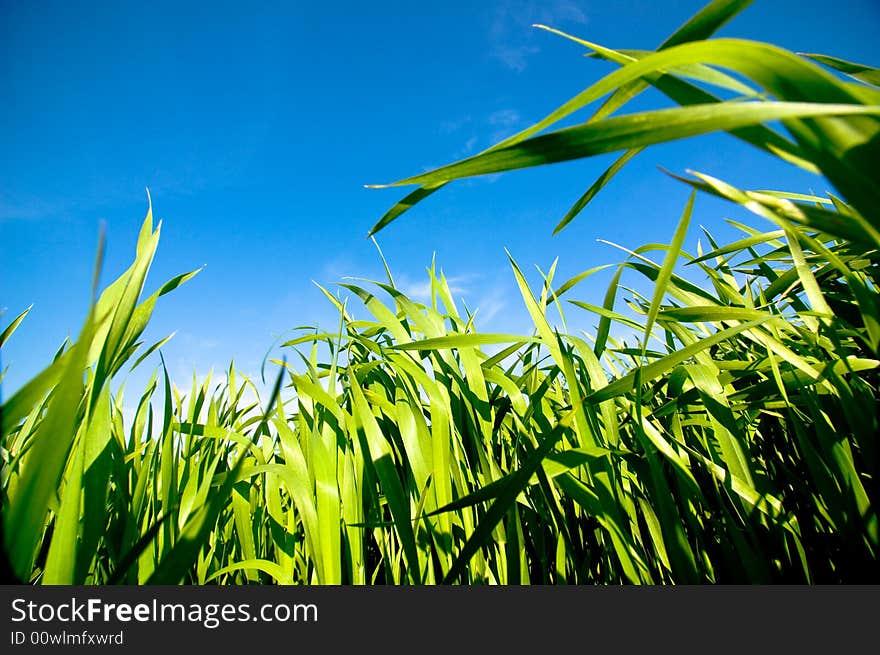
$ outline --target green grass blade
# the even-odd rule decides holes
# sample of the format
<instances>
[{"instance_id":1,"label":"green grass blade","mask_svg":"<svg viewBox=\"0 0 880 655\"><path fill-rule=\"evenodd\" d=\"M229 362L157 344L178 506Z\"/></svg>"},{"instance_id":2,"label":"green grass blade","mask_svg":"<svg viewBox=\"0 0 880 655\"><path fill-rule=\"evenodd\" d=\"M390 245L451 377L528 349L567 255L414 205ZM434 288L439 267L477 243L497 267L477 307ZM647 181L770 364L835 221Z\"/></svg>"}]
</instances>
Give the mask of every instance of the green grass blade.
<instances>
[{"instance_id":1,"label":"green grass blade","mask_svg":"<svg viewBox=\"0 0 880 655\"><path fill-rule=\"evenodd\" d=\"M807 57L814 61L828 66L836 70L844 73L860 81L876 86L880 86L880 69L862 64L847 61L839 58L818 54L811 54L803 53L803 56Z\"/></svg>"},{"instance_id":2,"label":"green grass blade","mask_svg":"<svg viewBox=\"0 0 880 655\"><path fill-rule=\"evenodd\" d=\"M17 316L0 334L0 349L3 346L16 329L33 307L33 305L31 305Z\"/></svg>"},{"instance_id":3,"label":"green grass blade","mask_svg":"<svg viewBox=\"0 0 880 655\"><path fill-rule=\"evenodd\" d=\"M711 104L659 110L610 118L599 122L568 128L468 159L393 183L389 186L416 184L431 184L480 175L491 174L588 157L605 153L657 144L719 131L726 131L770 121L828 116L880 116L880 106L868 105L797 102L772 102L768 101L733 104Z\"/></svg>"},{"instance_id":4,"label":"green grass blade","mask_svg":"<svg viewBox=\"0 0 880 655\"><path fill-rule=\"evenodd\" d=\"M654 285L654 289L650 307L647 314L642 345L642 351L644 355L662 300L667 292L669 283L672 277L675 266L678 261L680 252L686 236L692 214L696 191L692 191L670 245L668 249Z\"/></svg>"}]
</instances>

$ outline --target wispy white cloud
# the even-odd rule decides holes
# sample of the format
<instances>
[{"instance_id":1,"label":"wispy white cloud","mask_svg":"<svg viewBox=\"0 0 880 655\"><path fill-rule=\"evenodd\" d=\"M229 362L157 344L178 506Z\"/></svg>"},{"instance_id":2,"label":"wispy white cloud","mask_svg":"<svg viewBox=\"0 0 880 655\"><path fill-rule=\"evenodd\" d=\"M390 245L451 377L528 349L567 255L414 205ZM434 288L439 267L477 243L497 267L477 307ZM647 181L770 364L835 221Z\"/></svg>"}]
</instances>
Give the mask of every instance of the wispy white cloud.
<instances>
[{"instance_id":1,"label":"wispy white cloud","mask_svg":"<svg viewBox=\"0 0 880 655\"><path fill-rule=\"evenodd\" d=\"M513 45L497 44L494 49L493 56L500 60L506 67L518 73L522 72L526 69L528 57L539 52L540 48L535 45Z\"/></svg>"},{"instance_id":2,"label":"wispy white cloud","mask_svg":"<svg viewBox=\"0 0 880 655\"><path fill-rule=\"evenodd\" d=\"M415 280L404 274L399 276L395 276L397 285L401 292L410 298L422 302L428 302L431 298L431 282L429 278ZM467 283L473 280L475 276L471 275L460 275L445 278L451 294L467 294L469 290Z\"/></svg>"},{"instance_id":3,"label":"wispy white cloud","mask_svg":"<svg viewBox=\"0 0 880 655\"><path fill-rule=\"evenodd\" d=\"M106 208L116 205L139 202L146 208L147 198L146 190L142 183L136 180L123 184L104 178L97 179L88 186L80 189L73 195L66 191L49 191L44 197L25 193L0 193L0 222L13 221L43 221L66 220L74 216L86 214L100 217ZM163 188L157 193L156 186L151 184L149 188L155 199L162 193Z\"/></svg>"},{"instance_id":4,"label":"wispy white cloud","mask_svg":"<svg viewBox=\"0 0 880 655\"><path fill-rule=\"evenodd\" d=\"M527 68L529 58L540 51L532 24L541 23L562 27L572 24L582 25L588 22L588 16L579 5L571 0L506 0L497 5L490 24L489 35L491 55L507 68L515 72L522 72Z\"/></svg>"},{"instance_id":5,"label":"wispy white cloud","mask_svg":"<svg viewBox=\"0 0 880 655\"><path fill-rule=\"evenodd\" d=\"M512 126L518 123L521 118L519 113L516 109L506 108L494 112L490 114L487 120L490 125L508 127Z\"/></svg>"},{"instance_id":6,"label":"wispy white cloud","mask_svg":"<svg viewBox=\"0 0 880 655\"><path fill-rule=\"evenodd\" d=\"M38 197L11 197L0 193L0 221L12 221L16 220L31 221L63 217L67 215L73 207L73 202L54 201Z\"/></svg>"},{"instance_id":7,"label":"wispy white cloud","mask_svg":"<svg viewBox=\"0 0 880 655\"><path fill-rule=\"evenodd\" d=\"M472 117L468 115L460 118L441 121L439 128L440 133L447 135L455 133L461 130L461 129L472 121Z\"/></svg>"},{"instance_id":8,"label":"wispy white cloud","mask_svg":"<svg viewBox=\"0 0 880 655\"><path fill-rule=\"evenodd\" d=\"M493 324L494 319L500 316L506 308L506 303L503 289L499 286L491 289L477 300L475 305L476 321L482 330Z\"/></svg>"},{"instance_id":9,"label":"wispy white cloud","mask_svg":"<svg viewBox=\"0 0 880 655\"><path fill-rule=\"evenodd\" d=\"M505 108L494 112L489 115L486 121L491 130L489 137L490 143L496 144L510 136L518 130L523 121L521 115L516 109L510 108Z\"/></svg>"},{"instance_id":10,"label":"wispy white cloud","mask_svg":"<svg viewBox=\"0 0 880 655\"><path fill-rule=\"evenodd\" d=\"M498 326L504 322L496 319L503 318L508 307L506 298L510 290L506 287L503 279L498 276L482 272L480 273L466 273L447 277L446 282L457 305L460 300L463 304L458 308L463 312L465 306L475 315L476 321L481 330L486 330L488 326ZM402 274L398 279L398 287L406 295L414 300L426 303L431 300L431 287L429 278L416 280Z\"/></svg>"},{"instance_id":11,"label":"wispy white cloud","mask_svg":"<svg viewBox=\"0 0 880 655\"><path fill-rule=\"evenodd\" d=\"M469 117L466 122L459 121L455 130L449 132L450 136L457 131L463 132L455 139L461 144L450 156L455 160L473 155L480 149L493 145L514 133L523 123L522 117L518 110L509 107L500 109L476 119ZM425 171L431 170L437 166L423 166ZM468 131L463 131L465 124L469 125ZM455 121L448 121L444 124L453 125Z\"/></svg>"}]
</instances>

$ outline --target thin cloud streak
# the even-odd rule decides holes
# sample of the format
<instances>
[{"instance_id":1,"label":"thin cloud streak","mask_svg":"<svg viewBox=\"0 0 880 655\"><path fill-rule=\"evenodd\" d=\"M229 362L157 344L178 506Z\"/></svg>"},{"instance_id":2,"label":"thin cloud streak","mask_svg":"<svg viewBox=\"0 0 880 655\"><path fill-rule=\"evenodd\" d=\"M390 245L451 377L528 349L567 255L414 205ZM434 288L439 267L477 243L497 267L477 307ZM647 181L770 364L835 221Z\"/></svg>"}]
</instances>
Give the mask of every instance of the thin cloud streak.
<instances>
[{"instance_id":1,"label":"thin cloud streak","mask_svg":"<svg viewBox=\"0 0 880 655\"><path fill-rule=\"evenodd\" d=\"M569 0L552 0L548 2L542 2L535 0L509 0L498 5L492 17L489 29L490 56L498 61L506 68L516 73L521 73L527 68L529 59L540 51L532 24L541 23L557 26L572 24L582 25L588 23L588 16L576 3Z\"/></svg>"}]
</instances>

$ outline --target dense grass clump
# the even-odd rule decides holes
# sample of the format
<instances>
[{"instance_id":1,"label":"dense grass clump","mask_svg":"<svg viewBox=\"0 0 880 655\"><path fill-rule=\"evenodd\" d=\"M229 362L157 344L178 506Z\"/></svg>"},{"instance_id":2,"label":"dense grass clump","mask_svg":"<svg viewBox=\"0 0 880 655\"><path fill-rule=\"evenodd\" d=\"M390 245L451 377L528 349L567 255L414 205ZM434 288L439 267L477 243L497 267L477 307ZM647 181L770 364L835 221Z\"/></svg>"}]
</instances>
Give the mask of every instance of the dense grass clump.
<instances>
[{"instance_id":1,"label":"dense grass clump","mask_svg":"<svg viewBox=\"0 0 880 655\"><path fill-rule=\"evenodd\" d=\"M346 284L348 300L324 292L340 313L336 330L309 332L285 344L295 365L279 361L276 389L260 402L253 384L231 368L221 381L206 380L182 394L161 367L141 394L133 422L123 420L121 394L111 393L112 377L162 346L161 342L141 352L140 338L157 301L196 273L176 277L146 299L140 298L159 237L148 212L132 266L99 296L77 340L64 344L51 364L2 405L2 544L10 575L36 583L218 583L417 584L829 582L880 582L878 515L878 395L880 195L880 96L875 69L823 56L799 56L763 43L707 38L748 2L715 1L654 51L615 51L577 39L594 54L621 66L531 128L474 157L400 182L420 185L379 220L375 232L454 179L617 151L623 154L559 222L562 230L619 169L649 144L722 130L787 162L824 175L838 191L825 197L784 192L742 190L704 173L681 179L693 189L670 243L626 251L602 300L573 297L595 268L559 284L551 267L539 289L530 287L516 262L510 266L535 330L529 335L482 334L471 315L459 311L442 273L430 267L431 304L411 300L389 279L364 287ZM706 248L690 254L683 249L697 195L718 195L762 217L763 228L733 222L743 237L721 245L706 231ZM614 113L651 85L681 106L635 115ZM595 333L579 336L564 329L566 313L584 311L595 317ZM548 133L546 128L603 97L606 101L580 125ZM354 320L348 303L362 304L372 318ZM737 94L727 101L710 93L707 84ZM2 345L25 315L0 335Z\"/></svg>"}]
</instances>

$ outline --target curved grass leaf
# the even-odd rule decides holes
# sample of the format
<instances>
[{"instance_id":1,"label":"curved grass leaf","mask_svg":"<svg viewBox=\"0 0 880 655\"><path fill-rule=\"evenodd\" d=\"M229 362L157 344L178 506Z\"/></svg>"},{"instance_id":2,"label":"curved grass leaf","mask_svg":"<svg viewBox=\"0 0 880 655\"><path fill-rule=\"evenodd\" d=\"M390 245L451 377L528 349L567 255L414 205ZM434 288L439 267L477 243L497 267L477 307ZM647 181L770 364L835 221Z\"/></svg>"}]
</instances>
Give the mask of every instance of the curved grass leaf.
<instances>
[{"instance_id":1,"label":"curved grass leaf","mask_svg":"<svg viewBox=\"0 0 880 655\"><path fill-rule=\"evenodd\" d=\"M880 105L871 105L768 101L733 104L710 104L660 110L610 118L599 122L568 128L481 155L388 185L427 184L572 160L632 148L667 142L717 131L725 131L769 121L827 116L880 116Z\"/></svg>"}]
</instances>

